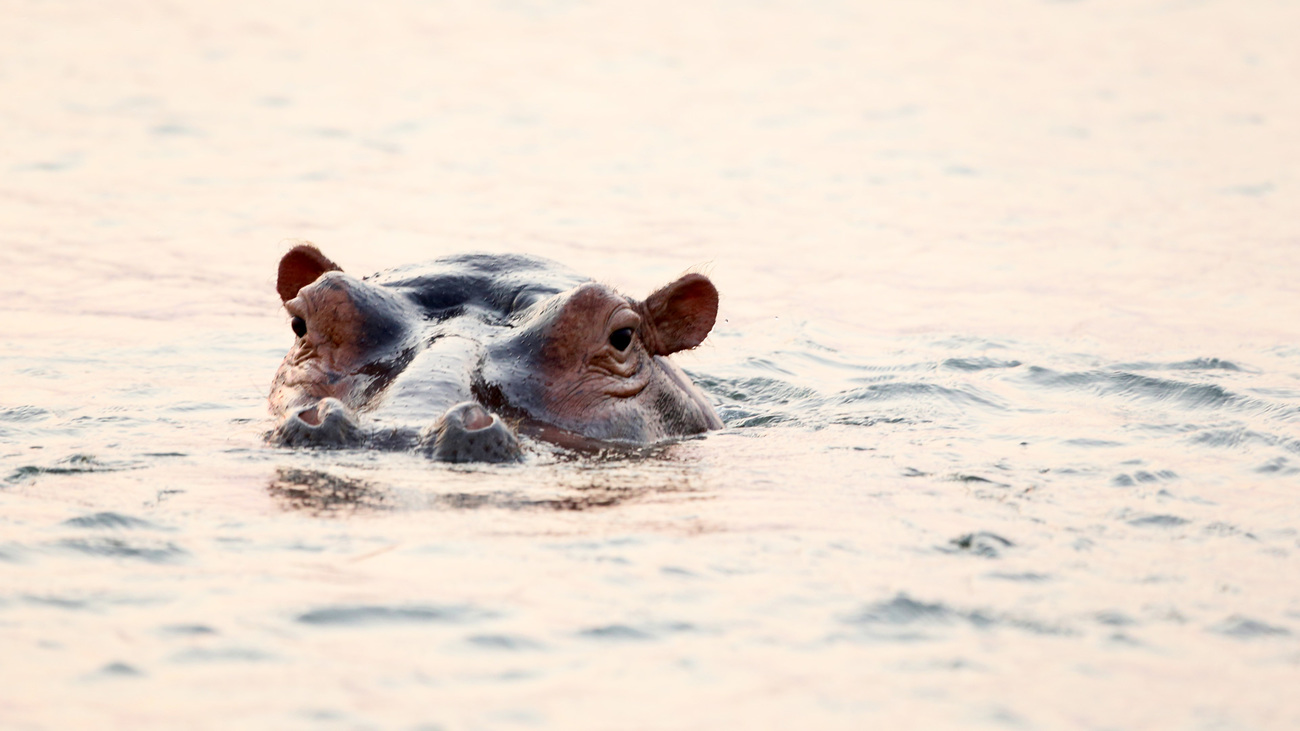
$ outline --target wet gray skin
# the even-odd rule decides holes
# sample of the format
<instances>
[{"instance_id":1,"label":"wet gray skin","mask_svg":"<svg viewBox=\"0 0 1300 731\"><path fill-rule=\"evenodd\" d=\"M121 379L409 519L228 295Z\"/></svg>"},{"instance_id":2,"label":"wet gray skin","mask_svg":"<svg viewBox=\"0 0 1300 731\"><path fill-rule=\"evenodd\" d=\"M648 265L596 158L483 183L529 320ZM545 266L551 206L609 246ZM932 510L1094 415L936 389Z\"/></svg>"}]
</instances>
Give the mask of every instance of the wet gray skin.
<instances>
[{"instance_id":1,"label":"wet gray skin","mask_svg":"<svg viewBox=\"0 0 1300 731\"><path fill-rule=\"evenodd\" d=\"M639 302L544 259L513 255L462 255L358 278L345 273L313 246L300 244L281 260L277 286L297 338L275 376L269 402L278 422L269 439L284 446L415 449L438 461L497 462L517 460L522 452L516 430L566 446L581 447L615 444L649 444L722 426L710 403L666 356L698 345L714 325L718 292L702 274L688 274Z\"/></svg>"}]
</instances>

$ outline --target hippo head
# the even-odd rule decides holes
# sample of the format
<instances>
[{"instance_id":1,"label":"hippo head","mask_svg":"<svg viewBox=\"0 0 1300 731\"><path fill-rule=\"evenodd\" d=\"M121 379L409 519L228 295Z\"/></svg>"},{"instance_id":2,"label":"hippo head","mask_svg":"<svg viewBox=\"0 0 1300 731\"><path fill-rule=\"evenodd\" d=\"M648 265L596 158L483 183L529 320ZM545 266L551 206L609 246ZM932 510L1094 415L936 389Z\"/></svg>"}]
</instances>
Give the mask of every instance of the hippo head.
<instances>
[{"instance_id":1,"label":"hippo head","mask_svg":"<svg viewBox=\"0 0 1300 731\"><path fill-rule=\"evenodd\" d=\"M359 278L348 275L311 245L299 245L283 256L276 285L297 338L277 373L270 398L272 411L280 418L272 439L287 445L416 447L439 459L500 461L519 455L515 428L563 444L589 441L646 444L722 426L710 403L666 356L701 344L715 323L719 294L705 275L689 273L638 302L543 259L512 255L465 255Z\"/></svg>"},{"instance_id":2,"label":"hippo head","mask_svg":"<svg viewBox=\"0 0 1300 731\"><path fill-rule=\"evenodd\" d=\"M704 275L688 274L641 301L630 299L603 285L591 281L537 303L520 314L515 327L491 344L484 368L484 381L497 387L505 403L564 430L595 439L645 443L718 426L715 415L682 373L664 357L702 343L715 322L718 292Z\"/></svg>"}]
</instances>

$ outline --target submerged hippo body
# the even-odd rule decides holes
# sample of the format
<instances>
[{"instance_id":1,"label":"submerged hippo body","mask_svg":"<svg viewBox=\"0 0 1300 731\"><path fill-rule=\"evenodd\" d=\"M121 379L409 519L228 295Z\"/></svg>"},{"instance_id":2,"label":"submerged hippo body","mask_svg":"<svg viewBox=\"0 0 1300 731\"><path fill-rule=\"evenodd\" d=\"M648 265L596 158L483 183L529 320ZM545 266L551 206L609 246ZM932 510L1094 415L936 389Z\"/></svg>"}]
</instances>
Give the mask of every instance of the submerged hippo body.
<instances>
[{"instance_id":1,"label":"submerged hippo body","mask_svg":"<svg viewBox=\"0 0 1300 731\"><path fill-rule=\"evenodd\" d=\"M418 450L444 461L510 461L521 454L515 430L502 417L531 434L564 444L607 441L645 444L722 427L708 401L666 356L702 343L714 324L718 300L716 288L701 274L688 274L638 302L544 259L515 255L462 255L358 278L348 275L312 245L298 245L281 259L277 287L297 338L275 376L269 403L278 421L270 439L285 446L366 446Z\"/></svg>"}]
</instances>

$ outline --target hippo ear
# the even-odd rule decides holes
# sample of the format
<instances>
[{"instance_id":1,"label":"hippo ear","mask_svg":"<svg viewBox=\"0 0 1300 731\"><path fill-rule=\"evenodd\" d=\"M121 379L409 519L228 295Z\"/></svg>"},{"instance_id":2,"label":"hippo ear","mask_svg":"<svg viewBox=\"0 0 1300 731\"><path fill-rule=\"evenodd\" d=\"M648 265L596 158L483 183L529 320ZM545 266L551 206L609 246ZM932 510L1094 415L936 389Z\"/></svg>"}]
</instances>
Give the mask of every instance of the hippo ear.
<instances>
[{"instance_id":1,"label":"hippo ear","mask_svg":"<svg viewBox=\"0 0 1300 731\"><path fill-rule=\"evenodd\" d=\"M715 323L719 300L718 292L709 279L702 274L690 273L651 294L642 305L642 312L651 328L650 337L643 338L654 354L665 355L697 346L705 339Z\"/></svg>"},{"instance_id":2,"label":"hippo ear","mask_svg":"<svg viewBox=\"0 0 1300 731\"><path fill-rule=\"evenodd\" d=\"M300 289L312 283L323 273L329 271L341 271L340 267L321 253L316 247L310 244L299 244L284 255L279 264L277 284L277 291L282 300L286 302L295 297Z\"/></svg>"}]
</instances>

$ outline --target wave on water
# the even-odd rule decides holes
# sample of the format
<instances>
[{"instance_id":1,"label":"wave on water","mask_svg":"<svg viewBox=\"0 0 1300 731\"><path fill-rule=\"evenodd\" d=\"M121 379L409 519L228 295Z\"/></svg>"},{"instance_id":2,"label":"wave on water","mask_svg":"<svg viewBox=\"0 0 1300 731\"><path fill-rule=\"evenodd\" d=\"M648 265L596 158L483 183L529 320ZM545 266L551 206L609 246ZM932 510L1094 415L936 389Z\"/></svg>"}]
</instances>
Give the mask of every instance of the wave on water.
<instances>
[{"instance_id":1,"label":"wave on water","mask_svg":"<svg viewBox=\"0 0 1300 731\"><path fill-rule=\"evenodd\" d=\"M967 338L887 343L875 353L865 356L817 342L802 332L781 338L766 337L768 346L728 362L715 356L707 367L694 369L691 376L712 397L728 429L747 429L775 427L820 429L845 426L953 429L970 434L997 434L1001 440L1025 443L1052 441L1081 465L1095 463L1098 454L1156 442L1178 445L1178 449L1232 451L1249 459L1248 470L1258 474L1293 474L1300 448L1294 425L1300 418L1300 354L1259 353L1264 366L1212 356L1133 361L1052 349L1048 344L1002 343ZM1113 471L1115 486L1139 485L1147 474L1176 477L1176 469L1163 468ZM1023 422L1041 426L1034 431L1014 432ZM867 353L872 343L859 342L859 353ZM744 353L743 342L729 344ZM765 342L761 334L751 344Z\"/></svg>"},{"instance_id":2,"label":"wave on water","mask_svg":"<svg viewBox=\"0 0 1300 731\"><path fill-rule=\"evenodd\" d=\"M99 529L149 529L158 530L158 526L146 520L119 513L106 511L70 519L63 522L64 526L80 528Z\"/></svg>"},{"instance_id":3,"label":"wave on water","mask_svg":"<svg viewBox=\"0 0 1300 731\"><path fill-rule=\"evenodd\" d=\"M900 593L891 599L870 604L854 615L844 618L846 624L858 628L870 637L903 641L931 640L939 630L955 628L962 625L982 630L1008 628L1044 635L1077 635L1075 630L1033 619L982 610L963 610L939 602L929 603L916 600L904 593Z\"/></svg>"},{"instance_id":4,"label":"wave on water","mask_svg":"<svg viewBox=\"0 0 1300 731\"><path fill-rule=\"evenodd\" d=\"M345 626L349 627L417 623L469 623L493 617L493 613L471 606L435 606L341 605L322 607L304 612L296 618L299 623L317 626Z\"/></svg>"},{"instance_id":5,"label":"wave on water","mask_svg":"<svg viewBox=\"0 0 1300 731\"><path fill-rule=\"evenodd\" d=\"M1217 374L1259 373L1218 358L1200 358L1170 363L1127 363L1081 370L1067 370L1034 363L1029 359L996 359L981 355L951 355L927 361L857 362L821 344L814 350L782 350L694 374L698 383L737 418L749 418L761 408L776 420L816 423L815 414L828 405L908 399L946 403L956 407L975 406L992 410L1014 410L1016 405L982 388L991 378L1026 388L1074 391L1106 398L1142 399L1174 403L1189 409L1223 409L1284 419L1300 419L1300 403L1244 395L1212 380ZM1160 377L1131 371L1171 371L1187 376L1200 372L1204 377L1196 381ZM1043 353L1039 362L1054 360L1053 354ZM917 350L933 352L934 345L923 345ZM1292 391L1280 390L1279 397L1291 395Z\"/></svg>"},{"instance_id":6,"label":"wave on water","mask_svg":"<svg viewBox=\"0 0 1300 731\"><path fill-rule=\"evenodd\" d=\"M144 462L117 460L113 461L101 460L93 455L83 454L74 454L57 460L51 465L25 465L14 470L4 479L11 483L42 475L73 475L86 473L111 472L145 468Z\"/></svg>"},{"instance_id":7,"label":"wave on water","mask_svg":"<svg viewBox=\"0 0 1300 731\"><path fill-rule=\"evenodd\" d=\"M173 543L169 542L135 539L130 541L115 537L105 536L96 536L85 538L72 538L59 541L57 545L61 549L86 556L120 559L135 559L158 564L171 563L189 557L189 551Z\"/></svg>"},{"instance_id":8,"label":"wave on water","mask_svg":"<svg viewBox=\"0 0 1300 731\"><path fill-rule=\"evenodd\" d=\"M1194 382L1136 374L1116 367L1112 369L1069 372L1056 371L1042 366L1029 366L1025 371L1025 382L1039 387L1080 391L1103 397L1169 402L1190 410L1222 409L1242 414L1254 414L1290 420L1300 417L1300 405L1285 403L1241 395L1219 384L1210 382Z\"/></svg>"},{"instance_id":9,"label":"wave on water","mask_svg":"<svg viewBox=\"0 0 1300 731\"><path fill-rule=\"evenodd\" d=\"M750 357L736 365L690 373L698 385L715 398L722 419L729 427L744 428L781 424L817 428L836 424L868 426L881 422L923 422L945 417L959 418L969 410L998 412L1009 408L1003 399L974 382L962 382L945 376L945 371L965 373L1016 368L1018 361L996 361L980 358L951 358L936 362L906 362L879 363L855 362L827 347L805 343L805 350L781 350L762 357Z\"/></svg>"},{"instance_id":10,"label":"wave on water","mask_svg":"<svg viewBox=\"0 0 1300 731\"><path fill-rule=\"evenodd\" d=\"M9 408L0 408L0 422L17 423L28 423L41 421L51 417L52 413L41 407L29 405L25 405Z\"/></svg>"}]
</instances>

